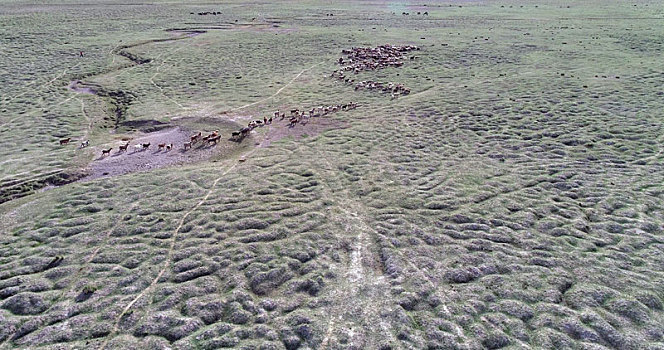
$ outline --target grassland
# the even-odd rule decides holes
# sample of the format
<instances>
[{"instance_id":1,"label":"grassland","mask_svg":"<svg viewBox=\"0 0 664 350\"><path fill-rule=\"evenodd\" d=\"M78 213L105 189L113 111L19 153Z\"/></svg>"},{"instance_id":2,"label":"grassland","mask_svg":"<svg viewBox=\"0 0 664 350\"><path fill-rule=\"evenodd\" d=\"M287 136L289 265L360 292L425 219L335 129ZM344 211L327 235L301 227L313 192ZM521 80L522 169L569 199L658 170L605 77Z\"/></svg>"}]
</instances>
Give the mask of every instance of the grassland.
<instances>
[{"instance_id":1,"label":"grassland","mask_svg":"<svg viewBox=\"0 0 664 350\"><path fill-rule=\"evenodd\" d=\"M0 8L0 191L0 348L159 349L423 349L541 348L550 349L664 349L664 157L662 153L664 106L664 4L656 1L598 1L363 2L139 3L118 2L45 4L6 0ZM204 157L160 168L137 168L125 175L84 178L99 162L100 149L117 146L122 138L159 138L156 124L188 131L221 129L225 136L246 123L281 110L351 102L360 104L356 110L339 112L290 129L281 121L258 129L239 144L225 140ZM359 73L355 79L401 82L413 92L395 99L374 91L358 91L330 77L344 48L387 44L421 46L402 67ZM77 79L97 89L97 94L79 93L68 88ZM59 146L58 139L90 140L91 147Z\"/></svg>"}]
</instances>

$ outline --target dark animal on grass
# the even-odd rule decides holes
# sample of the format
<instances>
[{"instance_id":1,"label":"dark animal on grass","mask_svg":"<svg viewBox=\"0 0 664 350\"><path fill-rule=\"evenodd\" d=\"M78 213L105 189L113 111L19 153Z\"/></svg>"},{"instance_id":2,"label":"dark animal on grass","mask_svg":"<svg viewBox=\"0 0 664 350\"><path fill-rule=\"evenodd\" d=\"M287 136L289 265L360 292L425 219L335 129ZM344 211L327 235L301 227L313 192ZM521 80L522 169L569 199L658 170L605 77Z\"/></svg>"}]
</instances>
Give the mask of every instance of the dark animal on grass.
<instances>
[{"instance_id":1,"label":"dark animal on grass","mask_svg":"<svg viewBox=\"0 0 664 350\"><path fill-rule=\"evenodd\" d=\"M151 143L143 143L142 146L143 149L146 150L144 149L149 149L149 147Z\"/></svg>"},{"instance_id":2,"label":"dark animal on grass","mask_svg":"<svg viewBox=\"0 0 664 350\"><path fill-rule=\"evenodd\" d=\"M53 268L58 266L59 265L60 265L64 258L61 256L57 256L43 269L45 270Z\"/></svg>"},{"instance_id":3,"label":"dark animal on grass","mask_svg":"<svg viewBox=\"0 0 664 350\"><path fill-rule=\"evenodd\" d=\"M289 122L289 126L292 127L294 127L298 122L298 118L291 118Z\"/></svg>"},{"instance_id":4,"label":"dark animal on grass","mask_svg":"<svg viewBox=\"0 0 664 350\"><path fill-rule=\"evenodd\" d=\"M166 147L166 143L161 143L163 144L158 144L158 150L162 150Z\"/></svg>"},{"instance_id":5,"label":"dark animal on grass","mask_svg":"<svg viewBox=\"0 0 664 350\"><path fill-rule=\"evenodd\" d=\"M89 140L88 140L81 142L80 147L80 148L84 148L89 146Z\"/></svg>"},{"instance_id":6,"label":"dark animal on grass","mask_svg":"<svg viewBox=\"0 0 664 350\"><path fill-rule=\"evenodd\" d=\"M128 147L130 143L131 142L128 142L124 144L119 146L118 154L119 153L127 151Z\"/></svg>"},{"instance_id":7,"label":"dark animal on grass","mask_svg":"<svg viewBox=\"0 0 664 350\"><path fill-rule=\"evenodd\" d=\"M266 126L268 121L267 117L264 117L263 122Z\"/></svg>"},{"instance_id":8,"label":"dark animal on grass","mask_svg":"<svg viewBox=\"0 0 664 350\"><path fill-rule=\"evenodd\" d=\"M232 132L231 140L232 139L238 139L241 135L242 137L242 132L240 131L234 131L236 132Z\"/></svg>"},{"instance_id":9,"label":"dark animal on grass","mask_svg":"<svg viewBox=\"0 0 664 350\"><path fill-rule=\"evenodd\" d=\"M183 145L183 149L185 150L193 148L192 147L192 143L190 142L185 142Z\"/></svg>"},{"instance_id":10,"label":"dark animal on grass","mask_svg":"<svg viewBox=\"0 0 664 350\"><path fill-rule=\"evenodd\" d=\"M272 124L273 119L271 116L268 120L268 123L271 124Z\"/></svg>"},{"instance_id":11,"label":"dark animal on grass","mask_svg":"<svg viewBox=\"0 0 664 350\"><path fill-rule=\"evenodd\" d=\"M113 148L111 146L111 148L103 150L102 151L102 157L104 157L108 155L110 155L110 153Z\"/></svg>"},{"instance_id":12,"label":"dark animal on grass","mask_svg":"<svg viewBox=\"0 0 664 350\"><path fill-rule=\"evenodd\" d=\"M64 145L68 144L71 140L71 138L67 138L65 139L61 139L59 142L60 145Z\"/></svg>"},{"instance_id":13,"label":"dark animal on grass","mask_svg":"<svg viewBox=\"0 0 664 350\"><path fill-rule=\"evenodd\" d=\"M218 136L213 137L207 140L208 144L213 144L211 143L217 144L221 137L221 135L216 135Z\"/></svg>"}]
</instances>

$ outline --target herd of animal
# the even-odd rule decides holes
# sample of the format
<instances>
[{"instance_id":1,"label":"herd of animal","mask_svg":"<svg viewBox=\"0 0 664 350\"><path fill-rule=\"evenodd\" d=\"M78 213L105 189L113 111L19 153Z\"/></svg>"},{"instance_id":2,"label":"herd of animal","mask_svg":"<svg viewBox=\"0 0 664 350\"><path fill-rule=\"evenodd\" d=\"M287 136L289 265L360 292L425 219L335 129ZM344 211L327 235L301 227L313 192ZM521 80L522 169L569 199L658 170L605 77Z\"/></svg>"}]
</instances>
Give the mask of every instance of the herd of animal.
<instances>
[{"instance_id":1,"label":"herd of animal","mask_svg":"<svg viewBox=\"0 0 664 350\"><path fill-rule=\"evenodd\" d=\"M330 76L354 86L355 90L363 89L374 90L378 90L391 94L392 98L396 98L400 95L406 95L410 93L410 89L401 84L390 82L377 82L369 80L357 82L352 78L346 76L344 72L352 71L356 74L362 71L380 69L390 67L401 67L403 64L404 53L420 49L419 47L410 45L400 46L395 46L387 44L373 48L369 47L352 48L351 50L342 50L342 53L348 57L339 57L338 62L342 67L334 71ZM416 58L413 55L411 59Z\"/></svg>"},{"instance_id":2,"label":"herd of animal","mask_svg":"<svg viewBox=\"0 0 664 350\"><path fill-rule=\"evenodd\" d=\"M351 110L357 108L357 103L351 101L347 104L342 104L314 107L308 110L291 109L287 126L291 128L295 127L298 123L305 126L311 118L326 116L328 114L343 110ZM231 140L239 142L250 133L254 129L266 125L271 125L276 120L282 121L286 119L286 113L279 110L276 110L271 118L264 117L263 120L258 120L250 121L246 127L232 133Z\"/></svg>"},{"instance_id":3,"label":"herd of animal","mask_svg":"<svg viewBox=\"0 0 664 350\"><path fill-rule=\"evenodd\" d=\"M387 44L373 48L369 47L361 47L341 51L346 57L339 58L338 62L342 67L334 71L331 76L343 80L349 84L354 84L355 89L379 90L391 93L393 98L399 95L406 95L410 93L410 89L401 84L389 82L385 83L368 80L361 81L356 83L354 79L346 78L343 72L352 71L357 74L361 71L368 71L390 67L399 67L403 65L404 53L421 49L416 46L409 45L401 46L395 46ZM287 127L294 128L297 124L306 125L311 118L321 117L335 112L355 109L358 105L353 102L349 103L314 107L307 110L291 109L288 118ZM240 142L256 128L266 125L271 125L275 120L282 121L286 119L286 113L278 110L271 116L249 122L247 126L237 131L232 132L230 140ZM182 143L182 152L192 149L197 143L202 142L208 146L217 144L222 139L218 129L203 137L202 131L190 136L189 141ZM131 145L131 139L125 139L123 143L118 146L117 154L126 153ZM169 152L175 148L174 143L157 143L158 152L163 151ZM152 144L148 142L133 145L135 152L148 150ZM109 156L114 147L101 150L101 158ZM59 139L60 145L68 145L73 138ZM89 139L80 143L80 148L89 147ZM199 13L201 15L216 13Z\"/></svg>"},{"instance_id":4,"label":"herd of animal","mask_svg":"<svg viewBox=\"0 0 664 350\"><path fill-rule=\"evenodd\" d=\"M201 131L190 137L189 141L184 143L182 150L185 151L192 148L196 144L199 142L203 142L208 145L215 145L220 141L221 137L218 130L216 130L205 136L203 136ZM164 151L168 152L175 149L175 145L172 143L159 143L157 146L157 151ZM125 139L123 143L118 146L117 154L126 153L128 150L131 143L131 139ZM133 145L134 149L134 152L138 152L148 150L151 145L150 141L149 143L141 143ZM110 155L114 147L111 147L107 149L102 149L101 156L103 158ZM72 141L72 137L59 140L60 145L67 145ZM89 146L89 140L85 140L80 143L80 148L84 148Z\"/></svg>"},{"instance_id":5,"label":"herd of animal","mask_svg":"<svg viewBox=\"0 0 664 350\"><path fill-rule=\"evenodd\" d=\"M419 11L418 10L417 15L422 15L427 16L429 15L428 11L423 12L423 13ZM410 13L408 12L402 12L402 15L410 15ZM395 14L394 11L393 14Z\"/></svg>"},{"instance_id":6,"label":"herd of animal","mask_svg":"<svg viewBox=\"0 0 664 350\"><path fill-rule=\"evenodd\" d=\"M357 103L353 102L349 103L314 107L308 110L292 109L289 116L287 127L291 128L296 126L297 124L306 125L311 118L320 117L328 115L339 111L350 110L357 108ZM275 119L281 121L286 120L286 113L278 110L270 117L264 117L263 120L256 120L249 122L247 126L231 134L231 140L240 142L255 128L266 125L271 125ZM220 141L221 137L218 130L217 129L204 137L202 131L190 136L189 141L183 143L182 148L183 152L193 148L197 143L202 142L208 146L215 145ZM118 150L116 154L126 153L131 145L131 139L125 139L123 143L118 146ZM157 145L159 151L164 151L168 152L176 148L173 143L161 143ZM151 143L139 143L134 145L134 152L140 152L150 149ZM101 150L101 159L110 155L114 147ZM66 138L59 141L60 145L66 145L70 143L73 138ZM80 149L89 146L89 139L80 143Z\"/></svg>"},{"instance_id":7,"label":"herd of animal","mask_svg":"<svg viewBox=\"0 0 664 350\"><path fill-rule=\"evenodd\" d=\"M200 12L196 13L200 16L211 15L220 15L223 13L219 11L220 12L215 11L209 12L211 11L207 11L205 12ZM190 12L190 14L195 14L194 12Z\"/></svg>"}]
</instances>

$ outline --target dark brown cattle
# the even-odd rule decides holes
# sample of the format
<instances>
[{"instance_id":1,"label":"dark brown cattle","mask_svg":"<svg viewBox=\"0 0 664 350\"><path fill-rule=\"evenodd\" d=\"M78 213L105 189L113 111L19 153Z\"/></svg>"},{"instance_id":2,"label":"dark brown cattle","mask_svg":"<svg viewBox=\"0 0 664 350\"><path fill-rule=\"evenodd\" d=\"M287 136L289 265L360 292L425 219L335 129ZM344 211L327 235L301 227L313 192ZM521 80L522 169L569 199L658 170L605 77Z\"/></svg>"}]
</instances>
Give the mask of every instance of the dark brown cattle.
<instances>
[{"instance_id":1,"label":"dark brown cattle","mask_svg":"<svg viewBox=\"0 0 664 350\"><path fill-rule=\"evenodd\" d=\"M71 140L71 138L67 138L65 139L61 139L59 142L60 145L64 145L68 144Z\"/></svg>"}]
</instances>

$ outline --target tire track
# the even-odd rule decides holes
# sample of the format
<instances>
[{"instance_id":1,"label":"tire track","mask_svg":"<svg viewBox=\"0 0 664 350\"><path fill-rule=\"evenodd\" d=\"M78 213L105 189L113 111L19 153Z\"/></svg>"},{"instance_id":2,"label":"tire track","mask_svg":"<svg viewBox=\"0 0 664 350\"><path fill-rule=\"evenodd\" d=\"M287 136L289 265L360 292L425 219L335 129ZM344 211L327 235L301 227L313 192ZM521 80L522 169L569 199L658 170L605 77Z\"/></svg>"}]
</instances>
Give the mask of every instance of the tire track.
<instances>
[{"instance_id":1,"label":"tire track","mask_svg":"<svg viewBox=\"0 0 664 350\"><path fill-rule=\"evenodd\" d=\"M355 222L362 228L361 232L371 232L371 236L378 237L381 235L368 224L365 218L368 216L364 205L346 195L342 197L336 196L333 194L330 196L339 202L338 208L348 216L355 218ZM410 268L413 271L429 285L435 295L443 301L441 307L446 317L452 322L452 315L447 306L451 301L448 295L454 293L447 288L443 294L440 289L426 274L423 270L418 267L401 252L397 249L391 250L396 253ZM318 159L322 159L327 165L327 169L335 169L330 161L327 152L313 148L319 155ZM454 331L458 337L462 339L464 343L468 343L468 340L464 333L462 328L455 323L451 322L454 328ZM365 238L361 234L356 237L360 240ZM327 340L332 332L328 330ZM356 244L361 244L361 241ZM334 193L340 193L339 191Z\"/></svg>"}]
</instances>

